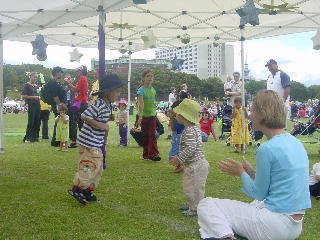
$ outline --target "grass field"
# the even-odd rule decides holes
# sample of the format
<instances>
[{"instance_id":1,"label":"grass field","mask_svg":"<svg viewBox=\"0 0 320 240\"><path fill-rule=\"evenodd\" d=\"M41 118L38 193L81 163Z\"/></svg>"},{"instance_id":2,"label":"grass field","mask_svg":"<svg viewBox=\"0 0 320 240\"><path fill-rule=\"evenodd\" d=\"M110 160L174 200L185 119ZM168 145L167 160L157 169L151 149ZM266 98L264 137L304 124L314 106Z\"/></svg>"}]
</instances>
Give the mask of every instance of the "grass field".
<instances>
[{"instance_id":1,"label":"grass field","mask_svg":"<svg viewBox=\"0 0 320 240\"><path fill-rule=\"evenodd\" d=\"M165 140L166 134L161 136L158 145L163 160L159 162L152 162L140 160L142 150L130 138L130 145L126 148L117 147L119 137L117 132L116 125L112 122L107 147L107 161L108 169L103 172L103 176L96 193L101 201L82 206L67 194L66 190L71 186L72 180L77 167L77 154L76 149L70 149L67 153L55 152L55 148L51 147L48 140L37 143L22 143L22 139L26 125L27 114L4 114L5 135L4 140L5 153L0 155L0 182L1 186L0 205L0 239L16 240L27 239L75 239L80 240L109 239L120 240L139 239L166 240L199 239L197 218L183 217L178 209L184 202L184 196L182 190L182 175L172 174L173 167L167 164L167 157L171 142ZM217 161L229 157L239 160L243 157L232 152L232 148L225 146L224 141L214 142L212 138L204 144L205 154L211 166L206 187L206 196L239 200L248 202L252 199L247 197L240 191L241 183L239 179L221 174L216 167ZM313 208L307 211L303 233L299 240L315 240L319 238L320 201L312 200ZM311 165L320 159L318 152L319 145L305 144ZM245 157L254 164L256 146L249 146ZM51 127L53 122L51 115Z\"/></svg>"}]
</instances>

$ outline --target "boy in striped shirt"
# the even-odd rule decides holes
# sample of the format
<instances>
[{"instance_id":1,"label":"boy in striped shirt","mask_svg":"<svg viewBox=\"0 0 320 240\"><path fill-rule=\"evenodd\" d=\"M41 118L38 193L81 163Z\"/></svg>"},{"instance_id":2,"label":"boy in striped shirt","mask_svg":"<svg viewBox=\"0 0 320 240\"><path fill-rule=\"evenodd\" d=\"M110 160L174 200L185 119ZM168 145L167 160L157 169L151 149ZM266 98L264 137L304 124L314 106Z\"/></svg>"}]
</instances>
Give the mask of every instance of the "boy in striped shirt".
<instances>
[{"instance_id":1,"label":"boy in striped shirt","mask_svg":"<svg viewBox=\"0 0 320 240\"><path fill-rule=\"evenodd\" d=\"M100 83L100 90L94 93L93 95L98 95L98 99L87 109L81 114L81 118L84 122L84 124L77 139L77 143L79 146L79 168L73 179L73 188L67 192L82 204L87 204L88 201L95 201L98 199L92 193L96 188L99 183L102 173L102 162L103 156L101 148L104 142L104 137L107 133L109 129L108 122L112 114L110 104L118 99L123 85L118 76L113 74L108 74Z\"/></svg>"},{"instance_id":2,"label":"boy in striped shirt","mask_svg":"<svg viewBox=\"0 0 320 240\"><path fill-rule=\"evenodd\" d=\"M179 153L171 158L170 163L175 166L184 165L183 188L187 202L187 205L180 207L180 210L184 210L182 214L189 217L197 216L197 207L200 200L204 198L206 181L209 170L209 164L204 155L203 150L201 133L199 129L196 125L199 121L200 104L190 99L184 99L180 104L173 109L177 122L185 126L181 137Z\"/></svg>"}]
</instances>

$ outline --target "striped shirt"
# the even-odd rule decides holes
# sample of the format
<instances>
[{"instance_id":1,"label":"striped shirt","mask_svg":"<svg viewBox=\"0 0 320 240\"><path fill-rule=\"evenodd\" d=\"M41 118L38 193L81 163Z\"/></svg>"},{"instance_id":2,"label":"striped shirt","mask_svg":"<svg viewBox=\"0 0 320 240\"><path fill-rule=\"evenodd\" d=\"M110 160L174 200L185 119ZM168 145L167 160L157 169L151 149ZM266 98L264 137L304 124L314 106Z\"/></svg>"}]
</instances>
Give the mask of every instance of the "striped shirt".
<instances>
[{"instance_id":1,"label":"striped shirt","mask_svg":"<svg viewBox=\"0 0 320 240\"><path fill-rule=\"evenodd\" d=\"M119 111L116 116L116 121L122 123L124 123L127 117L127 111L125 110L119 110Z\"/></svg>"},{"instance_id":2,"label":"striped shirt","mask_svg":"<svg viewBox=\"0 0 320 240\"><path fill-rule=\"evenodd\" d=\"M204 154L203 151L201 133L198 127L196 126L189 126L184 128L184 130L181 137L180 144L180 150L178 156L177 156L179 161L184 164L187 165L200 160L205 160Z\"/></svg>"},{"instance_id":3,"label":"striped shirt","mask_svg":"<svg viewBox=\"0 0 320 240\"><path fill-rule=\"evenodd\" d=\"M77 139L77 143L82 146L90 148L99 149L103 145L105 133L105 130L96 128L86 123L84 123L79 135ZM111 115L111 111L110 104L105 101L105 100L98 98L94 103L81 114L81 116L86 117L90 119L92 119L102 123L106 123L108 122Z\"/></svg>"}]
</instances>

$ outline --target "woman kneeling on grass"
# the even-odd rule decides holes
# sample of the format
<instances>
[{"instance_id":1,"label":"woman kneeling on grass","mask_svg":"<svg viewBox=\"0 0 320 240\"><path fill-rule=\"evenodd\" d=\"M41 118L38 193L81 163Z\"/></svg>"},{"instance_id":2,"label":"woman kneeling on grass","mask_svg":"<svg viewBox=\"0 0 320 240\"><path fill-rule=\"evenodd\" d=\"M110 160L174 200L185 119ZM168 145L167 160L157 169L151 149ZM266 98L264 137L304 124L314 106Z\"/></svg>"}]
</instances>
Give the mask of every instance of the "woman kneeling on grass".
<instances>
[{"instance_id":1,"label":"woman kneeling on grass","mask_svg":"<svg viewBox=\"0 0 320 240\"><path fill-rule=\"evenodd\" d=\"M223 173L233 176L240 176L243 183L242 192L255 199L251 204L233 200L210 198L203 199L198 206L198 222L200 226L201 239L235 239L234 234L245 237L249 240L292 240L298 238L302 231L302 224L305 210L311 207L308 185L309 159L302 143L290 134L284 131L286 116L283 100L276 92L269 90L260 90L253 101L251 117L254 130L261 130L269 139L258 148L256 155L256 173L247 160L241 163L231 159L219 162L218 166Z\"/></svg>"}]
</instances>

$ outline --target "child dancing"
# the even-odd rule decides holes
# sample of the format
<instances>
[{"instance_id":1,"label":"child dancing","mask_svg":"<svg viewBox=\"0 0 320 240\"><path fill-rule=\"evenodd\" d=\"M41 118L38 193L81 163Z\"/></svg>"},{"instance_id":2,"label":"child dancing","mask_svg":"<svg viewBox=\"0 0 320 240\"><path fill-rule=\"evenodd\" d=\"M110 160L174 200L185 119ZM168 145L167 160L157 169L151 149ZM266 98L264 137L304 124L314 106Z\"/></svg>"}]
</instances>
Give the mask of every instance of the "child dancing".
<instances>
[{"instance_id":1,"label":"child dancing","mask_svg":"<svg viewBox=\"0 0 320 240\"><path fill-rule=\"evenodd\" d=\"M127 101L123 99L122 98L119 102L118 106L119 110L117 114L116 115L116 123L119 127L119 129L120 141L119 146L127 146L128 142L128 121L126 107L127 109Z\"/></svg>"},{"instance_id":2,"label":"child dancing","mask_svg":"<svg viewBox=\"0 0 320 240\"><path fill-rule=\"evenodd\" d=\"M197 206L200 200L204 198L206 181L209 170L209 164L205 158L203 151L201 133L199 129L196 125L199 120L200 105L196 102L190 99L184 99L177 107L173 108L176 120L181 124L185 126L181 137L180 144L179 154L172 157L170 164L177 166L182 163L184 167L183 187L187 202L187 206L183 206L179 209L184 210L182 214L186 216L197 216Z\"/></svg>"},{"instance_id":3,"label":"child dancing","mask_svg":"<svg viewBox=\"0 0 320 240\"><path fill-rule=\"evenodd\" d=\"M62 103L58 106L58 110L59 114L55 119L55 123L57 124L56 133L56 141L60 141L60 145L58 151L67 152L68 150L69 129L69 116L67 115L68 109L66 105L67 104Z\"/></svg>"},{"instance_id":4,"label":"child dancing","mask_svg":"<svg viewBox=\"0 0 320 240\"><path fill-rule=\"evenodd\" d=\"M93 192L98 185L102 174L103 155L101 149L104 142L104 138L109 129L108 121L109 121L112 114L111 103L116 101L119 97L123 84L117 75L109 74L101 80L100 86L100 90L94 93L94 95L98 95L98 99L88 108L81 114L81 117L84 122L84 124L77 139L77 143L79 146L79 168L73 179L73 188L67 192L82 204L86 204L90 201L96 201L97 197L91 193Z\"/></svg>"},{"instance_id":5,"label":"child dancing","mask_svg":"<svg viewBox=\"0 0 320 240\"><path fill-rule=\"evenodd\" d=\"M234 105L232 113L232 117L231 138L231 144L233 144L235 148L234 152L237 153L241 153L244 149L244 145L242 144L248 144L249 142L249 136L248 125L247 121L248 115L245 107L242 107L242 98L237 96L234 100ZM243 124L244 126L244 132L243 129ZM243 118L244 115L244 120Z\"/></svg>"}]
</instances>

